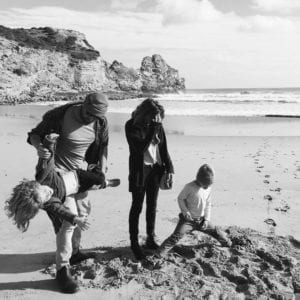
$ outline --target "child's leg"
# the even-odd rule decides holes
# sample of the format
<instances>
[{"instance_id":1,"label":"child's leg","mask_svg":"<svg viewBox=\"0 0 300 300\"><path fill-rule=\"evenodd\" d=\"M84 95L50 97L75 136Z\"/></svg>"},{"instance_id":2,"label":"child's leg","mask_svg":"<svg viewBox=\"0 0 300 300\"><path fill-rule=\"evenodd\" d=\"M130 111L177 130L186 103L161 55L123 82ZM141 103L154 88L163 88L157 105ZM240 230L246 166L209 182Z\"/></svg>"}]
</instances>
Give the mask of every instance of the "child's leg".
<instances>
[{"instance_id":1,"label":"child's leg","mask_svg":"<svg viewBox=\"0 0 300 300\"><path fill-rule=\"evenodd\" d=\"M79 191L82 192L86 191L95 185L98 186L100 186L104 184L105 182L105 175L101 172L91 171L87 170L77 169L76 172L78 178L79 184Z\"/></svg>"},{"instance_id":2,"label":"child's leg","mask_svg":"<svg viewBox=\"0 0 300 300\"><path fill-rule=\"evenodd\" d=\"M163 255L164 254L165 254L173 248L179 241L184 235L190 232L194 229L194 226L193 221L190 221L186 220L182 214L179 214L179 221L174 231L162 244L159 249L159 253Z\"/></svg>"},{"instance_id":3,"label":"child's leg","mask_svg":"<svg viewBox=\"0 0 300 300\"><path fill-rule=\"evenodd\" d=\"M72 237L74 232L75 226L70 223L66 221L63 221L62 225L59 231L56 236L56 247L57 245L56 254L56 266L57 270L59 270L63 267L69 265L69 261L71 257L72 253ZM69 208L72 213L77 214L78 214L77 209L76 202L74 197L66 197L66 199L64 203L65 206Z\"/></svg>"},{"instance_id":4,"label":"child's leg","mask_svg":"<svg viewBox=\"0 0 300 300\"><path fill-rule=\"evenodd\" d=\"M199 225L196 229L207 234L213 237L219 241L223 246L230 246L231 244L231 242L224 231L220 229L221 228L212 224L214 223L208 222L208 224L206 228L203 228L202 225Z\"/></svg>"}]
</instances>

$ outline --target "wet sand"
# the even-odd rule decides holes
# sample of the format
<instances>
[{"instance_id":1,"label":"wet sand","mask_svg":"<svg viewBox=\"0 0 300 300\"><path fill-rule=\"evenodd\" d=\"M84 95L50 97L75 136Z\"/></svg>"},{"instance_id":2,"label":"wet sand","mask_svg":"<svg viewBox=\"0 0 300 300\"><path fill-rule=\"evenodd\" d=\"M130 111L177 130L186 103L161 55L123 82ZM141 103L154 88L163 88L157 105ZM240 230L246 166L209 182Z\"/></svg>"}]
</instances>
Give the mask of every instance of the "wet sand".
<instances>
[{"instance_id":1,"label":"wet sand","mask_svg":"<svg viewBox=\"0 0 300 300\"><path fill-rule=\"evenodd\" d=\"M300 128L300 119L256 118L235 118L197 117L198 123L194 118L166 116L166 125L169 150L175 166L174 188L170 191L161 191L159 199L157 217L157 234L161 241L172 232L177 221L178 209L176 197L183 185L194 178L197 168L204 163L210 163L216 171L216 178L213 190L213 199L212 222L223 226L236 225L243 227L249 227L267 234L292 235L299 239L300 189L300 139L297 135ZM55 238L51 224L44 212L39 213L30 226L28 232L21 234L0 209L0 229L2 242L0 246L0 298L6 297L28 299L41 299L55 297L66 299L71 296L61 295L49 275L40 272L45 266L54 262ZM84 249L106 246L128 248L128 213L131 200L127 185L128 167L128 148L122 127L123 121L129 117L125 114L109 114L111 132L110 139L108 177L121 177L121 187L99 191L90 192L93 209L90 217L91 227L83 236L82 245ZM38 121L40 114L48 108L19 107L0 107L0 139L1 152L0 185L1 191L0 202L2 207L11 190L23 177L33 178L37 157L34 149L26 144L26 134ZM102 297L113 299L115 295L110 295L89 289L71 297L80 299ZM120 292L125 298L139 286L133 286L128 290ZM141 236L145 234L144 210L140 230ZM276 227L266 224L266 219L273 219L276 223ZM179 131L184 126L185 131ZM199 126L200 130L195 130Z\"/></svg>"}]
</instances>

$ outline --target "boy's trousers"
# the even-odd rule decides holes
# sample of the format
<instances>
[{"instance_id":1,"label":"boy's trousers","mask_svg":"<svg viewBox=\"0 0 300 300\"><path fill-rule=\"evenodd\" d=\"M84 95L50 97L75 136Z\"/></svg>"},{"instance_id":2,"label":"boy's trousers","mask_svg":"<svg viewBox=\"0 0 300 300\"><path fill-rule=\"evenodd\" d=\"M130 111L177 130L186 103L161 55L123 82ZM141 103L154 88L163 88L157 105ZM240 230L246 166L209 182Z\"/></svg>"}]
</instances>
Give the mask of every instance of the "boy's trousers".
<instances>
[{"instance_id":1,"label":"boy's trousers","mask_svg":"<svg viewBox=\"0 0 300 300\"><path fill-rule=\"evenodd\" d=\"M191 232L195 230L200 231L209 235L217 239L223 244L227 243L228 239L225 233L216 226L214 226L210 221L204 229L203 224L204 220L203 218L198 221L193 220L189 220L184 217L181 212L179 215L179 221L173 233L164 241L160 247L160 253L165 254L174 247L184 235Z\"/></svg>"}]
</instances>

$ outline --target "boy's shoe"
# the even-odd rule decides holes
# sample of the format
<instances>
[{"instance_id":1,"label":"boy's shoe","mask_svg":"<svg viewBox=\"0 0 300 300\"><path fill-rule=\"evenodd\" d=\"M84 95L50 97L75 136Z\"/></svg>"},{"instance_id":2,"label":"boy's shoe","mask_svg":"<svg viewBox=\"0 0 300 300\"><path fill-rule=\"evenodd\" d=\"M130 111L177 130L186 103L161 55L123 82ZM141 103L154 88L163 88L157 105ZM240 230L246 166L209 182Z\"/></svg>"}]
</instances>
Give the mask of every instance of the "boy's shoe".
<instances>
[{"instance_id":1,"label":"boy's shoe","mask_svg":"<svg viewBox=\"0 0 300 300\"><path fill-rule=\"evenodd\" d=\"M95 258L95 253L84 253L80 251L76 252L78 253L72 255L69 261L71 266L79 263L90 258Z\"/></svg>"},{"instance_id":2,"label":"boy's shoe","mask_svg":"<svg viewBox=\"0 0 300 300\"><path fill-rule=\"evenodd\" d=\"M56 275L56 279L60 288L62 292L67 293L75 293L79 291L79 286L76 280L71 276L69 268L66 266L65 266L58 270Z\"/></svg>"},{"instance_id":3,"label":"boy's shoe","mask_svg":"<svg viewBox=\"0 0 300 300\"><path fill-rule=\"evenodd\" d=\"M232 242L229 238L227 241L220 241L222 247L231 247L232 246Z\"/></svg>"},{"instance_id":4,"label":"boy's shoe","mask_svg":"<svg viewBox=\"0 0 300 300\"><path fill-rule=\"evenodd\" d=\"M145 247L146 248L151 250L155 250L159 249L159 246L155 240L155 238L151 236L152 237L148 236L146 240Z\"/></svg>"},{"instance_id":5,"label":"boy's shoe","mask_svg":"<svg viewBox=\"0 0 300 300\"><path fill-rule=\"evenodd\" d=\"M116 187L120 185L120 179L116 179L118 178L114 179L107 179L106 182L106 187Z\"/></svg>"}]
</instances>

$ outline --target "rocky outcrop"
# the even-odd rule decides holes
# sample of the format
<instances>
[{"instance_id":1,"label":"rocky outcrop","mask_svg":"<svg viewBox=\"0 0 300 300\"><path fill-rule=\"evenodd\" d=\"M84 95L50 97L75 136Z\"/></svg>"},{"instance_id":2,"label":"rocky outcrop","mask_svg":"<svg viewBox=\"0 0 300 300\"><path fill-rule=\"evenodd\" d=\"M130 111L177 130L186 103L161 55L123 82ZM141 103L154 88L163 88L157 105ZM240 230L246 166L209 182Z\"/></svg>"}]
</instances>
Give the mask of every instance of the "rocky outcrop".
<instances>
[{"instance_id":1,"label":"rocky outcrop","mask_svg":"<svg viewBox=\"0 0 300 300\"><path fill-rule=\"evenodd\" d=\"M165 62L161 56L156 54L151 57L148 56L143 59L141 65L140 72L143 84L141 90L150 92L154 91L165 92L169 92L181 90L185 87L184 83L184 79L179 77L179 72L175 69L171 67Z\"/></svg>"},{"instance_id":2,"label":"rocky outcrop","mask_svg":"<svg viewBox=\"0 0 300 300\"><path fill-rule=\"evenodd\" d=\"M140 69L128 68L119 62L115 61L110 65L101 57L100 53L89 44L83 34L76 31L50 28L12 29L0 25L0 103L11 103L41 100L56 100L60 95L71 94L80 95L78 94L97 90L116 93L125 91L126 97L131 93L135 96L145 92L175 92L184 88L184 79L179 77L178 71L168 66L161 56L155 55L143 59Z\"/></svg>"}]
</instances>

